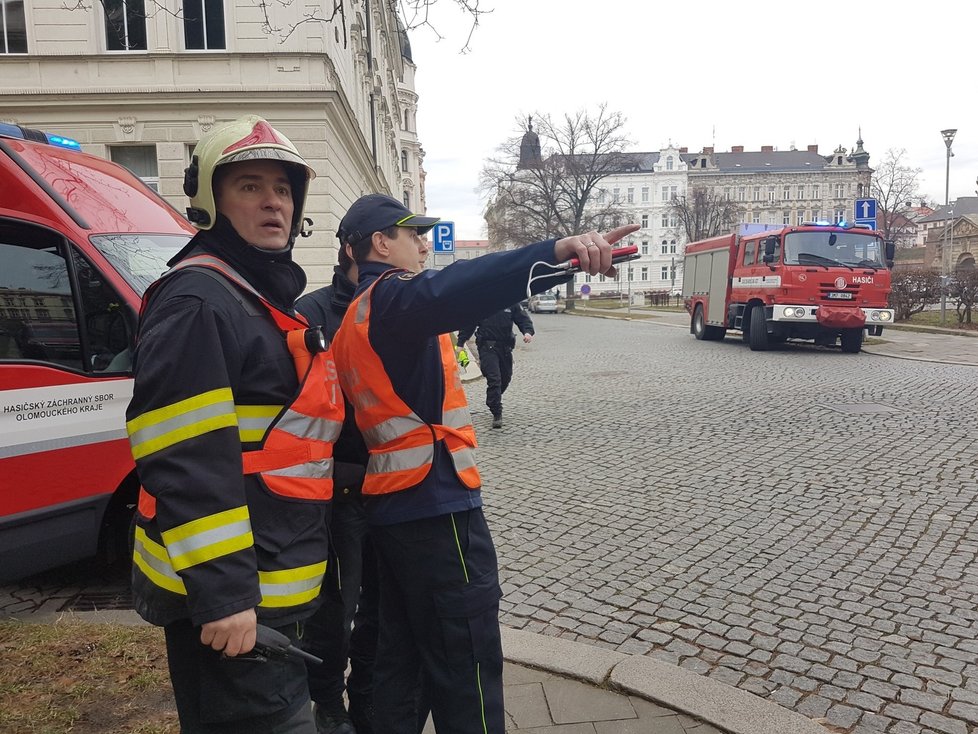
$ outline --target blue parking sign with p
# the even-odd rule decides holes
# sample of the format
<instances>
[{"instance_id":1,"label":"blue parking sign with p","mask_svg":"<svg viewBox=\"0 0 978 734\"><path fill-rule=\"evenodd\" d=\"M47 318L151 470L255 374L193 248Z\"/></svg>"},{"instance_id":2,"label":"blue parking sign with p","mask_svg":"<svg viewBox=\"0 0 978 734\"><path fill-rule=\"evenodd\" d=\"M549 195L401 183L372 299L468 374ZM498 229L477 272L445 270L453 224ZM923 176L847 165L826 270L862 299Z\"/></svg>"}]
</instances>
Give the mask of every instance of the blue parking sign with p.
<instances>
[{"instance_id":1,"label":"blue parking sign with p","mask_svg":"<svg viewBox=\"0 0 978 734\"><path fill-rule=\"evenodd\" d=\"M442 221L434 225L433 230L433 251L436 253L453 253L455 249L455 227L454 222Z\"/></svg>"}]
</instances>

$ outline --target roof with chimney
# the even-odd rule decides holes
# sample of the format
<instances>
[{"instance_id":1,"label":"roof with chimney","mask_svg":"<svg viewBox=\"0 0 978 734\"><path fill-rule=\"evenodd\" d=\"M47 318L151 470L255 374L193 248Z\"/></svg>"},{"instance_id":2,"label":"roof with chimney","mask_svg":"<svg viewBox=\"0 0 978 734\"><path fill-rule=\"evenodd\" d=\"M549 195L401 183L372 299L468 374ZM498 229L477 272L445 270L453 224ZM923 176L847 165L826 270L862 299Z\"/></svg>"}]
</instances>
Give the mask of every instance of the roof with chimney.
<instances>
[{"instance_id":1,"label":"roof with chimney","mask_svg":"<svg viewBox=\"0 0 978 734\"><path fill-rule=\"evenodd\" d=\"M936 222L940 222L952 217L956 217L972 215L978 215L978 196L972 196L970 197L960 197L946 206L943 205L937 208L933 213L918 220L923 223Z\"/></svg>"}]
</instances>

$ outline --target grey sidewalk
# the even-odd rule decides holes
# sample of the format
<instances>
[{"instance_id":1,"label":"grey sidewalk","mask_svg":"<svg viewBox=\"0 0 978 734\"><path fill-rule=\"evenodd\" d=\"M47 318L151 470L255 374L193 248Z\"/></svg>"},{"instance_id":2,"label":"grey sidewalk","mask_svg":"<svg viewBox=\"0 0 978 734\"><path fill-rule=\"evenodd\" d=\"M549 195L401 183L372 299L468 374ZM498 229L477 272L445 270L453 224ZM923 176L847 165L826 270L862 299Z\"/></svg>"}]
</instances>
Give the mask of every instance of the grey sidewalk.
<instances>
[{"instance_id":1,"label":"grey sidewalk","mask_svg":"<svg viewBox=\"0 0 978 734\"><path fill-rule=\"evenodd\" d=\"M502 636L506 665L504 673L507 732L531 734L765 734L824 734L827 730L805 717L750 693L672 665L643 656L620 653L593 646L503 627ZM69 612L75 620L94 623L145 624L133 611ZM8 615L29 623L52 623L62 615L55 611ZM424 734L436 732L430 720Z\"/></svg>"}]
</instances>

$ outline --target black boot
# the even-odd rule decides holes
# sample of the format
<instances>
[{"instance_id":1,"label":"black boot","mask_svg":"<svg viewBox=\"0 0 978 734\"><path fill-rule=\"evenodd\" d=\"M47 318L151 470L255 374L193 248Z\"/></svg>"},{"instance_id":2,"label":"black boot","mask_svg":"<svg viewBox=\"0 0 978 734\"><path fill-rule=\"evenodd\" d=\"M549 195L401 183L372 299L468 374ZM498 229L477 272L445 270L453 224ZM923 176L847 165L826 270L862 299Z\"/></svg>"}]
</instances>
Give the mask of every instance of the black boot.
<instances>
[{"instance_id":1,"label":"black boot","mask_svg":"<svg viewBox=\"0 0 978 734\"><path fill-rule=\"evenodd\" d=\"M502 415L501 410L498 414L493 414L492 424L492 428L497 429L502 428L503 423L502 422Z\"/></svg>"},{"instance_id":2,"label":"black boot","mask_svg":"<svg viewBox=\"0 0 978 734\"><path fill-rule=\"evenodd\" d=\"M328 711L322 707L316 704L315 711L315 719L317 730L317 734L357 734L357 730L354 727L346 711L341 708L335 711L332 710Z\"/></svg>"}]
</instances>

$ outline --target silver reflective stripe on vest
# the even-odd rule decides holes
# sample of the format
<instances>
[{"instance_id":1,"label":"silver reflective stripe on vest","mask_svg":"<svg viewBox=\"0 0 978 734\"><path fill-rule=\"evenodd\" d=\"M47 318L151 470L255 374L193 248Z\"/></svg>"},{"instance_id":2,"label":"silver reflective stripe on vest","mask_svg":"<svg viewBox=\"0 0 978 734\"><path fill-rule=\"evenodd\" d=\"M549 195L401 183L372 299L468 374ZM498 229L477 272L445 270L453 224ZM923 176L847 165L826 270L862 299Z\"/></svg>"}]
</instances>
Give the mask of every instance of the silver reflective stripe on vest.
<instances>
[{"instance_id":1,"label":"silver reflective stripe on vest","mask_svg":"<svg viewBox=\"0 0 978 734\"><path fill-rule=\"evenodd\" d=\"M450 453L456 470L459 473L465 470L476 468L475 453L471 448L464 447Z\"/></svg>"},{"instance_id":2,"label":"silver reflective stripe on vest","mask_svg":"<svg viewBox=\"0 0 978 734\"><path fill-rule=\"evenodd\" d=\"M293 436L304 439L311 439L322 442L333 442L339 434L342 427L342 422L327 419L308 416L290 409L285 412L280 420L276 423L275 428L283 431Z\"/></svg>"},{"instance_id":3,"label":"silver reflective stripe on vest","mask_svg":"<svg viewBox=\"0 0 978 734\"><path fill-rule=\"evenodd\" d=\"M359 298L356 311L355 322L358 324L362 323L366 320L369 307L369 303L370 291L368 291Z\"/></svg>"},{"instance_id":4,"label":"silver reflective stripe on vest","mask_svg":"<svg viewBox=\"0 0 978 734\"><path fill-rule=\"evenodd\" d=\"M311 461L299 465L265 471L261 473L264 475L270 475L284 477L317 479L328 478L332 476L333 463L333 459L327 458Z\"/></svg>"},{"instance_id":5,"label":"silver reflective stripe on vest","mask_svg":"<svg viewBox=\"0 0 978 734\"><path fill-rule=\"evenodd\" d=\"M418 428L427 425L413 412L408 416L395 416L363 431L362 434L367 444L374 447L382 445L408 434Z\"/></svg>"},{"instance_id":6,"label":"silver reflective stripe on vest","mask_svg":"<svg viewBox=\"0 0 978 734\"><path fill-rule=\"evenodd\" d=\"M442 422L442 424L456 429L464 428L468 428L472 426L471 416L469 408L466 404L465 406L444 412Z\"/></svg>"},{"instance_id":7,"label":"silver reflective stripe on vest","mask_svg":"<svg viewBox=\"0 0 978 734\"><path fill-rule=\"evenodd\" d=\"M432 463L434 455L433 445L429 444L424 446L370 455L367 470L367 474L383 474L411 470L426 466Z\"/></svg>"},{"instance_id":8,"label":"silver reflective stripe on vest","mask_svg":"<svg viewBox=\"0 0 978 734\"><path fill-rule=\"evenodd\" d=\"M168 542L166 548L171 559L179 559L189 554L194 554L204 549L222 542L227 541L251 534L252 530L250 520L246 518L237 522L222 525L216 528L198 532L182 540ZM197 565L194 563L186 565Z\"/></svg>"},{"instance_id":9,"label":"silver reflective stripe on vest","mask_svg":"<svg viewBox=\"0 0 978 734\"><path fill-rule=\"evenodd\" d=\"M235 406L233 400L226 400L203 406L135 431L130 436L130 444L135 447L179 429L188 427L205 420L235 413Z\"/></svg>"}]
</instances>

